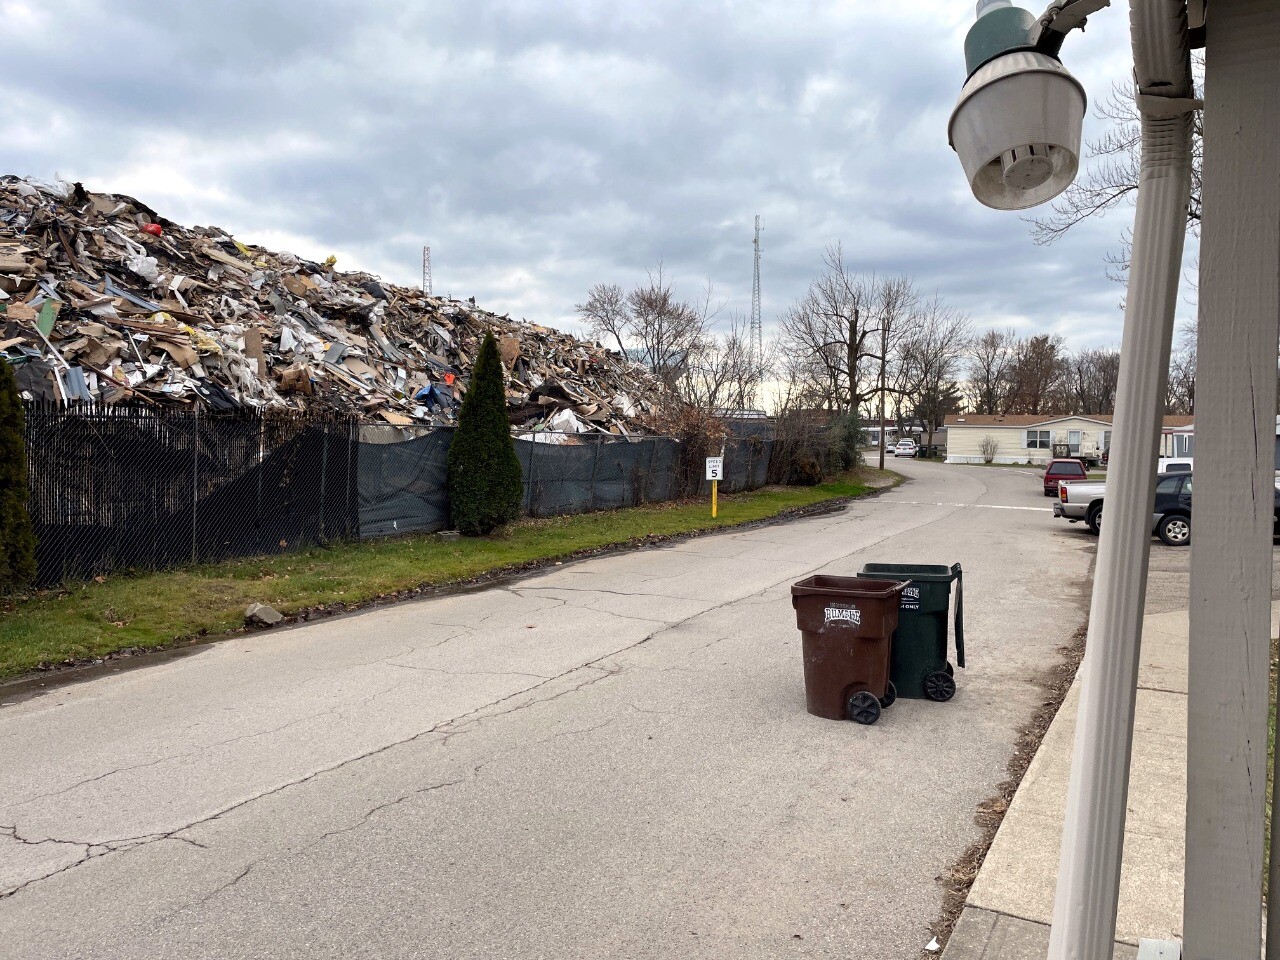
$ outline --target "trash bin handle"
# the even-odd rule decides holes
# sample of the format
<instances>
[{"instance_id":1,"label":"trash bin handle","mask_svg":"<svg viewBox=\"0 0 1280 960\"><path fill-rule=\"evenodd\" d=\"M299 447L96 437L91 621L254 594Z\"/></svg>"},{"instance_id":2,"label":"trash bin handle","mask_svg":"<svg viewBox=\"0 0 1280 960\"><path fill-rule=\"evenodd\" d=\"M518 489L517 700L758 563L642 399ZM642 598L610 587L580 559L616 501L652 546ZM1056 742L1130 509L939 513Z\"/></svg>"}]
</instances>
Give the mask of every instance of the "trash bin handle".
<instances>
[{"instance_id":1,"label":"trash bin handle","mask_svg":"<svg viewBox=\"0 0 1280 960\"><path fill-rule=\"evenodd\" d=\"M955 639L957 658L957 665L961 668L965 667L963 627L963 574L961 564L957 563L952 566L951 571L957 585L957 593L955 617Z\"/></svg>"}]
</instances>

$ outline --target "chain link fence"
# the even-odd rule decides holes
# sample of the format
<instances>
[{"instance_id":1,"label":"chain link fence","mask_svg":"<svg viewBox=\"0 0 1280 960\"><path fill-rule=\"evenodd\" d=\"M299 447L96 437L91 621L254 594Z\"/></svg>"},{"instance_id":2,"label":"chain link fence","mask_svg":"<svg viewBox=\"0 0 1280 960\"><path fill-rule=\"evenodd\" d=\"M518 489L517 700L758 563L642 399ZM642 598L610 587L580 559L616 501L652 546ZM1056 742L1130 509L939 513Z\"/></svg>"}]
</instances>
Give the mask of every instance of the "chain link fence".
<instances>
[{"instance_id":1,"label":"chain link fence","mask_svg":"<svg viewBox=\"0 0 1280 960\"><path fill-rule=\"evenodd\" d=\"M332 541L439 531L450 527L446 461L453 429L362 424L351 418L334 419L259 417L156 408L32 406L27 411L26 432L31 490L30 510L37 538L38 585L45 586L126 569L163 569L183 564L278 553ZM523 510L528 516L545 517L615 509L680 498L682 444L668 437L620 438L542 432L514 440L524 479ZM729 438L725 448L725 493L754 489L765 484L772 441L755 436Z\"/></svg>"},{"instance_id":2,"label":"chain link fence","mask_svg":"<svg viewBox=\"0 0 1280 960\"><path fill-rule=\"evenodd\" d=\"M517 438L514 442L523 477L523 513L538 518L620 508L678 498L676 466L680 451L678 441L663 437L614 440L581 435L540 432L532 439ZM447 483L447 457L452 429L369 425L360 429L359 484L360 536L372 537L447 529L450 519Z\"/></svg>"},{"instance_id":3,"label":"chain link fence","mask_svg":"<svg viewBox=\"0 0 1280 960\"><path fill-rule=\"evenodd\" d=\"M360 537L366 538L418 532L433 532L449 528L450 516L447 482L447 454L453 430L383 425L365 425L359 428L358 489Z\"/></svg>"},{"instance_id":4,"label":"chain link fence","mask_svg":"<svg viewBox=\"0 0 1280 960\"><path fill-rule=\"evenodd\" d=\"M133 568L151 569L281 552L358 535L356 488L357 424L353 421L211 415L201 410L76 407L29 407L26 414L31 516L37 539L38 584L47 585Z\"/></svg>"}]
</instances>

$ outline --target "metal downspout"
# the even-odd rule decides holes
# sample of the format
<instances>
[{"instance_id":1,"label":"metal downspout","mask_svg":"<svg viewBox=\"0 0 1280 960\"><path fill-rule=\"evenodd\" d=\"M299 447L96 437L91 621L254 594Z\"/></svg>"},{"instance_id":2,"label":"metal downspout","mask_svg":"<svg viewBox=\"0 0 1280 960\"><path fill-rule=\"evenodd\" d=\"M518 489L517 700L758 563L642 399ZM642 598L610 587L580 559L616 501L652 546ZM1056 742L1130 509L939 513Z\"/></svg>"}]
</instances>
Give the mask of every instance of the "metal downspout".
<instances>
[{"instance_id":1,"label":"metal downspout","mask_svg":"<svg viewBox=\"0 0 1280 960\"><path fill-rule=\"evenodd\" d=\"M1109 461L1105 520L1099 545L1057 887L1049 949L1049 960L1098 960L1112 955L1117 915L1141 633L1145 599L1155 478L1152 467L1157 451L1185 234L1191 172L1191 115L1186 112L1192 90L1184 0L1130 0L1136 81L1142 110L1142 158L1114 428L1120 441Z\"/></svg>"}]
</instances>

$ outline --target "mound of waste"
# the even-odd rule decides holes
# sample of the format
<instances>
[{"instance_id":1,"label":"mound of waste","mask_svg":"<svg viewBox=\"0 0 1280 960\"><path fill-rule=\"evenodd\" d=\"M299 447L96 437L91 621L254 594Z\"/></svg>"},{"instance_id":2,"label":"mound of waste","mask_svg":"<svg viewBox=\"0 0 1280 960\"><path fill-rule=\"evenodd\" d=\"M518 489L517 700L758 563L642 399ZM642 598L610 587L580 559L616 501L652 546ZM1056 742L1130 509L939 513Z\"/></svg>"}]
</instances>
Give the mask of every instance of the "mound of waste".
<instances>
[{"instance_id":1,"label":"mound of waste","mask_svg":"<svg viewBox=\"0 0 1280 960\"><path fill-rule=\"evenodd\" d=\"M554 329L486 312L470 301L451 300L383 282L372 274L337 272L333 258L320 263L242 243L216 227L185 227L168 220L132 197L88 192L80 184L52 183L0 176L0 354L14 366L22 394L28 401L117 403L204 404L213 410L318 408L394 424L452 424L481 340L491 330L498 340L507 376L508 413L514 428L623 435L642 432L646 415L660 411L666 397L662 385L646 369L618 354Z\"/></svg>"}]
</instances>

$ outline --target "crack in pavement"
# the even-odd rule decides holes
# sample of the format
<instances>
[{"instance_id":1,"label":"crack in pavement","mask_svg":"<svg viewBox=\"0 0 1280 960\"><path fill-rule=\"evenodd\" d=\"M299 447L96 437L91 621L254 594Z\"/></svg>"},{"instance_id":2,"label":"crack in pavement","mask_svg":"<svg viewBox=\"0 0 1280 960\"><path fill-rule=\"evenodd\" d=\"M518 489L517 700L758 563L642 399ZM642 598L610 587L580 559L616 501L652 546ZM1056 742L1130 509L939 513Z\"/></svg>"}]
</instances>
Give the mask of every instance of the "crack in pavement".
<instances>
[{"instance_id":1,"label":"crack in pavement","mask_svg":"<svg viewBox=\"0 0 1280 960\"><path fill-rule=\"evenodd\" d=\"M499 615L505 615L507 611L503 610L496 610L491 613L485 615L475 622L476 627ZM540 612L547 609L555 609L552 607L536 607L532 612ZM498 587L498 592L514 592L510 588L504 587ZM526 600L531 599L521 597L520 599ZM478 631L473 628L473 632L480 632ZM547 598L554 600L558 598Z\"/></svg>"},{"instance_id":2,"label":"crack in pavement","mask_svg":"<svg viewBox=\"0 0 1280 960\"><path fill-rule=\"evenodd\" d=\"M9 898L32 884L44 881L75 868L91 860L117 852L125 852L153 842L176 840L207 851L207 846L191 839L168 835L154 834L108 841L95 842L49 838L37 841L27 839L19 835L16 826L2 826L0 832L23 845L38 846L48 843L82 847L80 857L72 862L41 876L24 881L8 889L0 890L0 901Z\"/></svg>"},{"instance_id":3,"label":"crack in pavement","mask_svg":"<svg viewBox=\"0 0 1280 960\"><path fill-rule=\"evenodd\" d=\"M295 693L304 687L339 671L350 671L380 664L394 658L412 655L417 650L417 645L411 645L402 651L385 654L370 660L322 666L312 665L312 675L303 680L292 688Z\"/></svg>"},{"instance_id":4,"label":"crack in pavement","mask_svg":"<svg viewBox=\"0 0 1280 960\"><path fill-rule=\"evenodd\" d=\"M594 665L617 653L611 653L591 662L569 670L552 679L559 679L582 670L590 669L595 671L600 675L586 679L581 683L546 698L518 705L510 709L477 716L481 711L504 702L545 684L537 685L529 690L519 692L488 705L476 709L464 715L458 720L467 719L472 721L447 732L448 738L468 732L486 721L510 715L517 712L539 706L543 706L580 691L619 674L621 669L610 670ZM624 649L632 649L651 638L647 637ZM459 721L450 721L451 725Z\"/></svg>"},{"instance_id":5,"label":"crack in pavement","mask_svg":"<svg viewBox=\"0 0 1280 960\"><path fill-rule=\"evenodd\" d=\"M672 622L656 618L642 617L619 613L584 604L571 604L568 599L559 597L549 597L559 606L545 609L557 609L568 606L606 616L648 624L660 624L672 627ZM520 595L519 591L527 588L505 588L509 592ZM561 589L559 588L539 588L543 589ZM660 598L664 599L675 599L673 598Z\"/></svg>"},{"instance_id":6,"label":"crack in pavement","mask_svg":"<svg viewBox=\"0 0 1280 960\"><path fill-rule=\"evenodd\" d=\"M8 889L0 890L0 901L10 898L35 884L43 882L99 857L134 849L159 841L174 839L203 846L178 835L195 827L217 821L242 808L282 792L311 782L327 774L440 732L445 732L444 742L453 736L466 732L465 728L449 730L451 726L507 701L536 690L585 668L595 669L601 675L544 700L537 700L480 719L487 719L556 700L616 674L593 666L598 661L633 648L646 641L648 637L589 663L573 667L559 674L436 724L420 732L312 772L304 777L290 781L229 805L213 813L170 830L136 837L90 844L62 841L67 844L84 848L82 856L75 861L49 873L22 882ZM11 834L17 839L16 824Z\"/></svg>"},{"instance_id":7,"label":"crack in pavement","mask_svg":"<svg viewBox=\"0 0 1280 960\"><path fill-rule=\"evenodd\" d=\"M560 731L542 739L524 743L494 755L474 766L469 776L414 789L391 800L377 804L365 812L359 820L347 826L323 832L316 838L316 842L356 831L366 826L380 813L423 795L471 782L477 779L484 768L514 753L525 752L532 746L539 746L562 738L590 733L609 727L616 722L617 718L612 718L588 727ZM168 919L186 910L205 905L211 900L240 881L254 868L262 864L292 856L296 851L291 849L282 853L251 861L239 875L196 902L182 907L160 919ZM208 848L184 838L179 838L206 849Z\"/></svg>"},{"instance_id":8,"label":"crack in pavement","mask_svg":"<svg viewBox=\"0 0 1280 960\"><path fill-rule=\"evenodd\" d=\"M194 909L203 906L237 884L246 877L261 861L251 861L240 873L228 881L220 885L208 894L198 900L168 912L159 917L157 922L162 923L169 920L185 911Z\"/></svg>"},{"instance_id":9,"label":"crack in pavement","mask_svg":"<svg viewBox=\"0 0 1280 960\"><path fill-rule=\"evenodd\" d=\"M454 671L438 668L399 663L388 661L387 666L418 671L442 674L455 677L491 677L514 676L544 680L549 679L544 675L518 671Z\"/></svg>"},{"instance_id":10,"label":"crack in pavement","mask_svg":"<svg viewBox=\"0 0 1280 960\"><path fill-rule=\"evenodd\" d=\"M168 755L143 763L116 768L88 778L58 790L6 803L3 808L10 810L25 806L40 800L58 797L82 787L117 775L151 767L167 762L207 753L211 750L277 733L294 726L330 715L342 716L341 711L353 704L343 701L320 712L297 718L275 727L201 745L177 754ZM396 688L398 683L355 702L356 706L364 705Z\"/></svg>"},{"instance_id":11,"label":"crack in pavement","mask_svg":"<svg viewBox=\"0 0 1280 960\"><path fill-rule=\"evenodd\" d=\"M18 843L29 846L39 846L48 844L78 846L88 850L97 844L84 841L59 839L48 837L38 840L29 839L20 835L16 825L0 825L0 836L7 836Z\"/></svg>"},{"instance_id":12,"label":"crack in pavement","mask_svg":"<svg viewBox=\"0 0 1280 960\"><path fill-rule=\"evenodd\" d=\"M509 592L522 596L523 592L536 591L559 591L581 593L600 593L628 597L635 597L651 599L685 600L689 598L650 593L632 592L600 588L593 588L562 586L522 586L504 588Z\"/></svg>"},{"instance_id":13,"label":"crack in pavement","mask_svg":"<svg viewBox=\"0 0 1280 960\"><path fill-rule=\"evenodd\" d=\"M612 718L589 727L560 731L538 740L524 742L516 746L493 755L473 767L470 776L417 788L391 800L380 803L371 808L355 823L319 834L318 840L322 840L354 831L366 825L379 813L422 795L470 782L478 778L480 771L505 757L514 753L527 752L530 747L539 746L566 737L591 733L609 726L616 722L616 718ZM482 717L472 722L477 724L491 718ZM557 698L542 701L536 701L537 705L546 704ZM566 693L582 689L581 685ZM461 729L453 733L467 732Z\"/></svg>"},{"instance_id":14,"label":"crack in pavement","mask_svg":"<svg viewBox=\"0 0 1280 960\"><path fill-rule=\"evenodd\" d=\"M711 647L728 640L734 639L736 635L726 635L694 648L688 651L685 655L686 659L694 654L708 649Z\"/></svg>"},{"instance_id":15,"label":"crack in pavement","mask_svg":"<svg viewBox=\"0 0 1280 960\"><path fill-rule=\"evenodd\" d=\"M455 786L465 782L465 778L432 785L416 789L395 799L375 806L365 813L361 819L355 823L345 827L325 832L319 836L317 840L324 840L334 836L354 831L364 826L377 814L382 811L398 805L418 796Z\"/></svg>"},{"instance_id":16,"label":"crack in pavement","mask_svg":"<svg viewBox=\"0 0 1280 960\"><path fill-rule=\"evenodd\" d=\"M627 708L637 713L648 715L672 717L676 717L684 719L694 719L693 715L676 711L672 711L656 710L643 708L633 703L627 702L622 704Z\"/></svg>"}]
</instances>

